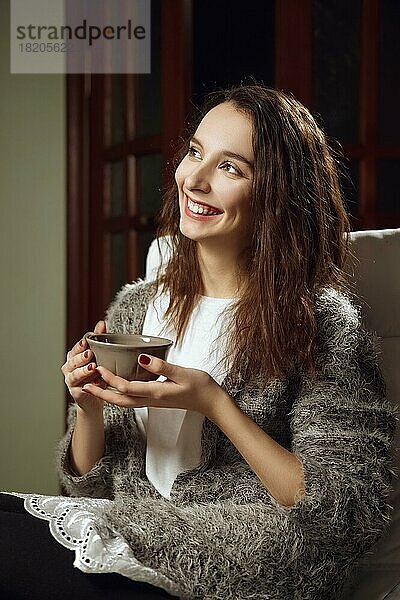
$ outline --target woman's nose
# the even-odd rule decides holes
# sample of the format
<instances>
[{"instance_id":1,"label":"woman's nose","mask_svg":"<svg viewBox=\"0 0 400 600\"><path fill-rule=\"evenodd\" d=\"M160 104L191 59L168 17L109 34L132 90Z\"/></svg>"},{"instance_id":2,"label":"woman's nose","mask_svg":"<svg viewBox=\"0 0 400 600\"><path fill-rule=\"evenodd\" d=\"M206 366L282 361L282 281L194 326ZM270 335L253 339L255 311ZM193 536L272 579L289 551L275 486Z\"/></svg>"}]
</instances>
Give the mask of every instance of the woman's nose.
<instances>
[{"instance_id":1,"label":"woman's nose","mask_svg":"<svg viewBox=\"0 0 400 600\"><path fill-rule=\"evenodd\" d=\"M206 166L204 165L197 165L187 176L185 180L185 185L187 189L200 189L206 192L210 190L211 186L210 175Z\"/></svg>"}]
</instances>

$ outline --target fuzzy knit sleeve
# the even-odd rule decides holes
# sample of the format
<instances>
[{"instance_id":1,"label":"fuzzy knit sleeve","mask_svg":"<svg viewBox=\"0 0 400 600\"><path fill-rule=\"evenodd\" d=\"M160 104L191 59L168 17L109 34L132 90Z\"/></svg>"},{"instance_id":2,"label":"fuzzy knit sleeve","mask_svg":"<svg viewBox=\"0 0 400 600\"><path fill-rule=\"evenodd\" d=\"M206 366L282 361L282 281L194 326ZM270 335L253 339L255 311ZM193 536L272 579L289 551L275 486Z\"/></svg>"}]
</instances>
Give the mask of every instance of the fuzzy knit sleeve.
<instances>
[{"instance_id":1,"label":"fuzzy knit sleeve","mask_svg":"<svg viewBox=\"0 0 400 600\"><path fill-rule=\"evenodd\" d=\"M57 445L56 452L56 464L60 482L67 493L73 497L114 498L113 483L113 465L122 458L125 448L128 448L127 427L123 427L124 417L124 409L105 403L104 408L105 450L103 457L94 465L90 471L81 476L75 473L70 463L69 452L76 419L76 404L70 404L68 408L67 425L67 431Z\"/></svg>"},{"instance_id":2,"label":"fuzzy knit sleeve","mask_svg":"<svg viewBox=\"0 0 400 600\"><path fill-rule=\"evenodd\" d=\"M76 404L70 404L68 408L67 423L67 431L57 445L56 450L56 465L60 482L67 493L74 497L82 496L108 498L114 498L113 471L115 464L121 461L132 445L132 436L139 436L140 434L131 411L126 409L105 403L104 407L105 451L103 456L93 467L89 472L81 476L77 475L72 469L69 458L69 452L76 419ZM142 279L137 282L124 285L107 309L105 319L107 332L114 333L140 333L141 322L147 303L146 288Z\"/></svg>"},{"instance_id":3,"label":"fuzzy knit sleeve","mask_svg":"<svg viewBox=\"0 0 400 600\"><path fill-rule=\"evenodd\" d=\"M314 534L319 545L328 548L339 547L342 554L350 557L359 557L379 539L389 522L391 509L388 499L395 470L393 462L393 444L397 413L386 398L386 387L379 365L379 346L375 334L366 330L361 322L360 311L345 294L329 289L324 292L317 305L318 336L317 341L317 377L314 381L304 376L291 411L292 450L303 463L305 482L305 496L291 511L291 516L311 531L314 523L319 523Z\"/></svg>"}]
</instances>

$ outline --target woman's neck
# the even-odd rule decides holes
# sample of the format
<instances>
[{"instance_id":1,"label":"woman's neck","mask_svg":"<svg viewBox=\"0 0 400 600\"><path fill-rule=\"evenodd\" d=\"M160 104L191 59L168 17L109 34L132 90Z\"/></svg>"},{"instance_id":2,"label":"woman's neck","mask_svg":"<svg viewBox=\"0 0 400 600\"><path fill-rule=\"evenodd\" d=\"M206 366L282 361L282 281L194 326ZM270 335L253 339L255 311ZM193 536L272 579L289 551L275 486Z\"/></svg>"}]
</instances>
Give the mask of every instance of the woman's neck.
<instances>
[{"instance_id":1,"label":"woman's neck","mask_svg":"<svg viewBox=\"0 0 400 600\"><path fill-rule=\"evenodd\" d=\"M203 295L218 298L233 298L238 297L239 293L238 287L239 283L237 275L237 263L238 259L237 255L231 255L227 252L215 251L215 252L198 245L198 253L200 269L203 283Z\"/></svg>"}]
</instances>

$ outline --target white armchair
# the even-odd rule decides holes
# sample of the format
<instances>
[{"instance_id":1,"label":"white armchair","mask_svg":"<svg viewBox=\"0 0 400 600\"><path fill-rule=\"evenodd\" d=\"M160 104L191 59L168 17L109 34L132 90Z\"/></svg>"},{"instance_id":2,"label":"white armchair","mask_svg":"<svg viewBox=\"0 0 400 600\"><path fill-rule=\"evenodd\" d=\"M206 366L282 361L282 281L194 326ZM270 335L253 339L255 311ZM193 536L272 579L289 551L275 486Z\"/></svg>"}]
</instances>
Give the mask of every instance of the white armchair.
<instances>
[{"instance_id":1,"label":"white armchair","mask_svg":"<svg viewBox=\"0 0 400 600\"><path fill-rule=\"evenodd\" d=\"M380 358L381 367L387 387L388 398L394 406L399 407L400 401L400 229L388 229L355 232L351 234L352 248L357 260L348 262L348 271L352 276L360 302L364 323L368 329L377 333L382 351ZM395 508L388 533L376 547L373 552L362 560L356 581L349 592L349 600L395 600L400 598L400 479L396 478L390 504ZM400 474L400 429L398 425L395 443L395 455L396 467Z\"/></svg>"}]
</instances>

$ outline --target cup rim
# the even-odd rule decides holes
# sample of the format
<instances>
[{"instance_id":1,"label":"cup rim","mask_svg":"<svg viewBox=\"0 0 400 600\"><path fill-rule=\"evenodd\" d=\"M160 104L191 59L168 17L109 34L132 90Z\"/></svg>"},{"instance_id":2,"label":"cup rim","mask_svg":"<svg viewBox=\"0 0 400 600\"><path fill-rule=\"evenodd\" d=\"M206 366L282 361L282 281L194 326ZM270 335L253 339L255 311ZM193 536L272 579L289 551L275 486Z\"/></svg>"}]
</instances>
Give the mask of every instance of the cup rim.
<instances>
[{"instance_id":1,"label":"cup rim","mask_svg":"<svg viewBox=\"0 0 400 600\"><path fill-rule=\"evenodd\" d=\"M142 352L146 352L146 348L153 349L163 348L171 346L173 343L173 341L169 339L160 337L141 334L131 334L109 333L100 333L88 332L84 337L89 341L102 347L106 347L109 349L113 348L118 349L127 349L139 350ZM144 338L150 338L159 342L157 343L150 343L150 341L148 346L138 347L134 344L127 344L113 343L101 341L93 338L95 336L103 336L101 335L108 336L116 336L129 337L134 336Z\"/></svg>"}]
</instances>

